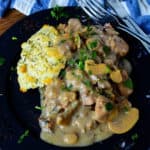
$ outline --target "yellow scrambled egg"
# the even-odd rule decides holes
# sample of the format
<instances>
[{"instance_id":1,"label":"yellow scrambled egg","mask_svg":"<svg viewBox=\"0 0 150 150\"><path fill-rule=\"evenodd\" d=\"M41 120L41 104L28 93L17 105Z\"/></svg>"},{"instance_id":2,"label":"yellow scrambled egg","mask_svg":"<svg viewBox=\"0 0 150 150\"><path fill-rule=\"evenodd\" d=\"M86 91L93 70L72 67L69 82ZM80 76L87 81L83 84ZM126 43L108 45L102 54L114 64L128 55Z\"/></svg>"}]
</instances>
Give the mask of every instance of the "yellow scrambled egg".
<instances>
[{"instance_id":1,"label":"yellow scrambled egg","mask_svg":"<svg viewBox=\"0 0 150 150\"><path fill-rule=\"evenodd\" d=\"M17 68L18 80L21 92L25 92L29 89L33 89L35 88L42 87L50 83L53 79L53 78L57 77L61 69L65 68L66 59L58 50L57 46L54 45L57 43L58 35L58 31L53 27L48 25L44 25L40 30L29 38L27 42L25 42L21 45L22 49L21 56L20 60L18 61Z\"/></svg>"}]
</instances>

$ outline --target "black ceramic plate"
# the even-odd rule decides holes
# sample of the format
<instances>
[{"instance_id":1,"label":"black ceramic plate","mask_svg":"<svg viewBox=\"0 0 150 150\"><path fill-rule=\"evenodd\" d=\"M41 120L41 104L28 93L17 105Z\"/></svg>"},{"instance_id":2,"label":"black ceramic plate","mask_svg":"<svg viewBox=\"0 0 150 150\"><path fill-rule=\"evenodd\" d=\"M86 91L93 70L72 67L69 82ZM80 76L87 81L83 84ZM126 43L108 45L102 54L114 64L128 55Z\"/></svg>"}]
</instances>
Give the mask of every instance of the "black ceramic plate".
<instances>
[{"instance_id":1,"label":"black ceramic plate","mask_svg":"<svg viewBox=\"0 0 150 150\"><path fill-rule=\"evenodd\" d=\"M21 50L20 46L22 42L27 40L28 38L45 24L56 25L61 22L65 23L71 17L78 17L85 24L91 23L82 11L78 8L71 7L69 8L64 8L64 11L68 14L68 18L63 17L57 21L50 16L50 10L46 10L32 15L22 20L9 29L7 32L0 37L0 56L4 57L6 61L4 65L0 67L0 150L25 150L29 149L44 150L56 150L65 149L67 148L62 148L52 145L46 143L40 140L39 136L40 130L38 123L38 118L40 114L40 111L35 109L35 106L40 104L40 100L38 90L31 90L26 93L19 92L16 71L12 68L15 68L20 54ZM133 67L132 78L134 82L134 92L130 98L134 106L139 108L140 112L140 118L138 122L134 128L126 134L120 135L115 135L108 139L100 143L95 144L84 148L76 148L74 149L89 150L95 150L99 149L106 150L127 150L131 149L142 150L147 150L150 146L150 77L150 68L149 70L150 62L150 55L146 54L144 49L140 43L135 39L127 34L123 32L119 31L121 35L129 44L130 48L130 52L127 57L131 62ZM29 136L25 138L21 144L18 144L17 141L20 135L24 133L28 128L29 132ZM111 22L115 27L116 25L111 18L105 18L100 22L103 24L107 22ZM132 139L132 135L138 134L138 138L136 141ZM17 37L17 40L12 40L13 36Z\"/></svg>"}]
</instances>

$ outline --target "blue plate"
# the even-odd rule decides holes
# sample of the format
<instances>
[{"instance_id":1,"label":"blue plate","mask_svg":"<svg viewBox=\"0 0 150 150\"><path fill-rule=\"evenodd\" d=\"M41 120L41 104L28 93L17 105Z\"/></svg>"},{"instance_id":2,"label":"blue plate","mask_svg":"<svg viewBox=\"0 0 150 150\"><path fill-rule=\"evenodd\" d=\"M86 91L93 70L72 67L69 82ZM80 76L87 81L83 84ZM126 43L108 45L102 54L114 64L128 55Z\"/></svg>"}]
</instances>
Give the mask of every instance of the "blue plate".
<instances>
[{"instance_id":1,"label":"blue plate","mask_svg":"<svg viewBox=\"0 0 150 150\"><path fill-rule=\"evenodd\" d=\"M80 8L74 7L64 7L64 12L68 14L67 17L63 17L57 20L51 17L50 12L52 10L47 10L39 12L25 18L16 24L12 27L4 34L0 38L0 56L4 57L6 61L4 65L0 67L0 150L25 150L29 149L44 150L63 150L67 148L65 148L54 146L41 141L39 136L40 132L40 128L38 124L38 118L40 114L40 111L33 108L37 105L40 105L40 99L38 89L30 90L26 93L19 92L19 87L17 81L17 77L15 68L18 60L20 56L21 48L20 46L22 42L26 41L31 35L41 28L43 24L48 24L56 26L60 23L67 23L68 18L75 17L79 18L84 24L92 24L92 22L84 13ZM150 77L150 68L149 70L150 62L150 57L140 43L140 42L126 33L119 31L120 35L127 41L130 47L130 51L127 57L131 62L133 67L132 78L134 82L134 92L129 98L134 106L140 110L140 118L138 122L132 130L125 134L119 135L115 135L110 138L99 143L94 144L90 146L82 148L73 148L79 150L96 150L100 149L107 150L128 150L132 149L139 150L148 150L150 147ZM25 130L29 130L29 136L26 137L21 144L17 143L19 136L23 134ZM103 24L109 22L115 27L117 26L116 22L111 18L105 18L100 22ZM138 138L135 142L132 137L136 134L138 134ZM12 37L17 37L17 40L12 40Z\"/></svg>"}]
</instances>

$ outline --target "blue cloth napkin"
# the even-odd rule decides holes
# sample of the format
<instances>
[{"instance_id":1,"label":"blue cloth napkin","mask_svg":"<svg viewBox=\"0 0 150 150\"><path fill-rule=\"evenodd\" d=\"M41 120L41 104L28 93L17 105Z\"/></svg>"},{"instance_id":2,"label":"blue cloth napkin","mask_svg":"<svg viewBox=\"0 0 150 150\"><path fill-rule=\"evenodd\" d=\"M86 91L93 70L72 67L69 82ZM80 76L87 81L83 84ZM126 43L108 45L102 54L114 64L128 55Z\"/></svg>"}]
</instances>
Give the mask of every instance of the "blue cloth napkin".
<instances>
[{"instance_id":1,"label":"blue cloth napkin","mask_svg":"<svg viewBox=\"0 0 150 150\"><path fill-rule=\"evenodd\" d=\"M126 3L131 15L131 16L135 21L143 30L145 32L148 34L150 34L150 0L126 0ZM145 13L147 10L147 14L142 15L142 7L141 9L139 5L141 5L139 4L143 5L143 9L145 9Z\"/></svg>"},{"instance_id":2,"label":"blue cloth napkin","mask_svg":"<svg viewBox=\"0 0 150 150\"><path fill-rule=\"evenodd\" d=\"M0 17L2 17L8 8L12 8L16 9L26 15L29 15L38 11L45 10L43 9L51 8L57 5L60 6L77 6L77 4L75 0L0 0ZM125 7L131 16L136 22L143 30L145 32L148 34L150 34L150 0L124 0L123 2L125 6ZM99 0L103 3L102 4L106 1L104 0Z\"/></svg>"}]
</instances>

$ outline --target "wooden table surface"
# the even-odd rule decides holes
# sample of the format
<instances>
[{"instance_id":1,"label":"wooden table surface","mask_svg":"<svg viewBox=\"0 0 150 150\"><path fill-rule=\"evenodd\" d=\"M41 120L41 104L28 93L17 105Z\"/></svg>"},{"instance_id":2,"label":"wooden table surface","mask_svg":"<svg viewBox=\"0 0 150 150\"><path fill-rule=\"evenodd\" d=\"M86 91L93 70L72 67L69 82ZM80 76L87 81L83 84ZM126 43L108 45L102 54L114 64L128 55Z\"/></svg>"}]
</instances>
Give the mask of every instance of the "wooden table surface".
<instances>
[{"instance_id":1,"label":"wooden table surface","mask_svg":"<svg viewBox=\"0 0 150 150\"><path fill-rule=\"evenodd\" d=\"M25 16L16 10L8 10L10 11L6 12L6 15L2 18L0 20L0 35L1 35L9 28L15 23L24 17L25 17Z\"/></svg>"}]
</instances>

